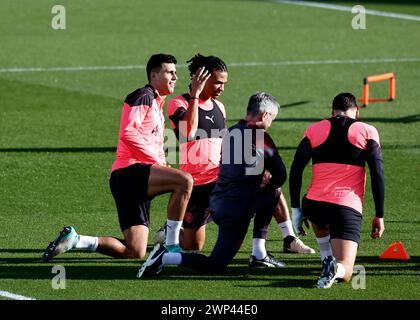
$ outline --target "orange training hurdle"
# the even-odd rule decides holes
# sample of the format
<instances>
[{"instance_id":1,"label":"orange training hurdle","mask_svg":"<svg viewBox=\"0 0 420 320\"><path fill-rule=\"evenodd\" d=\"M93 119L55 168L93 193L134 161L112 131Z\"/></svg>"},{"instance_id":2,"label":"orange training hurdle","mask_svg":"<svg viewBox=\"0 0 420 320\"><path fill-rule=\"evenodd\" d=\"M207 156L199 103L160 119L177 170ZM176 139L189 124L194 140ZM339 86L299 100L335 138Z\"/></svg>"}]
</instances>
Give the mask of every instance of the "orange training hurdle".
<instances>
[{"instance_id":1,"label":"orange training hurdle","mask_svg":"<svg viewBox=\"0 0 420 320\"><path fill-rule=\"evenodd\" d=\"M364 79L363 93L363 97L357 100L363 102L362 108L367 106L369 102L385 102L394 100L396 95L395 84L395 77L393 72L389 72L391 73L380 74L380 75L369 76L365 78ZM386 81L384 80L389 80L389 98L369 98L369 83L373 82Z\"/></svg>"}]
</instances>

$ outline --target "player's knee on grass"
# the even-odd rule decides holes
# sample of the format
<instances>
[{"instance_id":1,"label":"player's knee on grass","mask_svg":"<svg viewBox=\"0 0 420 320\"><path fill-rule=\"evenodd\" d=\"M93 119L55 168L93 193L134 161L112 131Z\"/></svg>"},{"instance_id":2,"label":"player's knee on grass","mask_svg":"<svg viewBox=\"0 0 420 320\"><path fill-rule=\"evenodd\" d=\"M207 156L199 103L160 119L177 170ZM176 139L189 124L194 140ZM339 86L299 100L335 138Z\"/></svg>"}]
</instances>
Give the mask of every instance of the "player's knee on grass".
<instances>
[{"instance_id":1,"label":"player's knee on grass","mask_svg":"<svg viewBox=\"0 0 420 320\"><path fill-rule=\"evenodd\" d=\"M353 272L353 268L354 264L350 263L346 263L345 261L339 261L340 264L344 266L345 270L345 273L343 278L340 279L344 282L349 282L351 280Z\"/></svg>"},{"instance_id":2,"label":"player's knee on grass","mask_svg":"<svg viewBox=\"0 0 420 320\"><path fill-rule=\"evenodd\" d=\"M127 258L134 259L142 259L146 256L147 250L146 246L127 246L126 252Z\"/></svg>"},{"instance_id":3,"label":"player's knee on grass","mask_svg":"<svg viewBox=\"0 0 420 320\"><path fill-rule=\"evenodd\" d=\"M128 252L129 258L136 259L143 259L146 255L146 249L128 249Z\"/></svg>"},{"instance_id":4,"label":"player's knee on grass","mask_svg":"<svg viewBox=\"0 0 420 320\"><path fill-rule=\"evenodd\" d=\"M346 272L345 271L345 276L343 277L343 281L345 282L349 282L351 280L353 272L353 266L345 266Z\"/></svg>"}]
</instances>

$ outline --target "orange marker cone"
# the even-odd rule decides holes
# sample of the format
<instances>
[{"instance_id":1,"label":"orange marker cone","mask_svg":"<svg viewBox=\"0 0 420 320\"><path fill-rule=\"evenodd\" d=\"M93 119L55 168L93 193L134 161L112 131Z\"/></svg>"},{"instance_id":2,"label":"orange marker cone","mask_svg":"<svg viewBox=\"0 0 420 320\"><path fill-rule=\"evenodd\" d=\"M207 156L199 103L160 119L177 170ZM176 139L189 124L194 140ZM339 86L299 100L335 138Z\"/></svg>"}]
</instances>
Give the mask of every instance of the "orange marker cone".
<instances>
[{"instance_id":1,"label":"orange marker cone","mask_svg":"<svg viewBox=\"0 0 420 320\"><path fill-rule=\"evenodd\" d=\"M410 258L403 245L402 242L394 242L378 257L381 259L385 259L404 260L409 260Z\"/></svg>"}]
</instances>

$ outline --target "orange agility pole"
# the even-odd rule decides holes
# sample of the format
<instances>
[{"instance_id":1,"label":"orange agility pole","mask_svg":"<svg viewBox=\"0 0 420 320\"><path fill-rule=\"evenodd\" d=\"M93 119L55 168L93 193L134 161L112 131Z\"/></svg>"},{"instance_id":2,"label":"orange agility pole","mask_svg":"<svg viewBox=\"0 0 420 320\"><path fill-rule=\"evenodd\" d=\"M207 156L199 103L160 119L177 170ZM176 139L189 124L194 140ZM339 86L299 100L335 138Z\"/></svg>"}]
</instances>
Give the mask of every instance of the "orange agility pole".
<instances>
[{"instance_id":1,"label":"orange agility pole","mask_svg":"<svg viewBox=\"0 0 420 320\"><path fill-rule=\"evenodd\" d=\"M369 102L385 102L395 100L396 95L395 82L395 76L393 72L389 72L391 73L380 74L380 75L369 76L365 78L364 77L363 96L361 99L357 99L362 102L363 102L363 106L361 107L365 107L367 106ZM374 82L385 81L389 79L389 98L369 98L369 83Z\"/></svg>"}]
</instances>

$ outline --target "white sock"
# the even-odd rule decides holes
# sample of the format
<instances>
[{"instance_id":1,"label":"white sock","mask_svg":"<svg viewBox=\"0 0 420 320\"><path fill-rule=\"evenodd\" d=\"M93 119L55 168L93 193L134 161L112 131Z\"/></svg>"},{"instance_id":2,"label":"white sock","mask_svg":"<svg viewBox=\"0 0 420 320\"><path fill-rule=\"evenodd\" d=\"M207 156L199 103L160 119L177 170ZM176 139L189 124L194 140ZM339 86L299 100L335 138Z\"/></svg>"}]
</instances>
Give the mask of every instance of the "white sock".
<instances>
[{"instance_id":1,"label":"white sock","mask_svg":"<svg viewBox=\"0 0 420 320\"><path fill-rule=\"evenodd\" d=\"M332 256L332 250L330 242L330 235L328 235L328 236L320 238L316 238L318 244L320 248L321 257L321 261L323 261L325 257L330 256Z\"/></svg>"},{"instance_id":2,"label":"white sock","mask_svg":"<svg viewBox=\"0 0 420 320\"><path fill-rule=\"evenodd\" d=\"M266 240L265 239L255 238L253 239L252 254L252 255L256 257L256 259L262 259L266 257L267 255L265 244Z\"/></svg>"},{"instance_id":3,"label":"white sock","mask_svg":"<svg viewBox=\"0 0 420 320\"><path fill-rule=\"evenodd\" d=\"M98 246L98 237L94 237L88 236L79 235L79 239L75 246L75 248L80 249L85 249L91 251L96 251Z\"/></svg>"},{"instance_id":4,"label":"white sock","mask_svg":"<svg viewBox=\"0 0 420 320\"><path fill-rule=\"evenodd\" d=\"M166 244L169 245L174 245L179 244L179 236L183 221L177 221L167 219L166 238Z\"/></svg>"},{"instance_id":5,"label":"white sock","mask_svg":"<svg viewBox=\"0 0 420 320\"><path fill-rule=\"evenodd\" d=\"M296 237L295 233L294 232L292 222L291 220L288 220L284 222L278 224L281 232L283 236L283 238L287 238L285 237L290 236Z\"/></svg>"},{"instance_id":6,"label":"white sock","mask_svg":"<svg viewBox=\"0 0 420 320\"><path fill-rule=\"evenodd\" d=\"M341 278L340 279L344 278L346 271L344 265L340 263L337 263L337 270L336 272L337 278Z\"/></svg>"},{"instance_id":7,"label":"white sock","mask_svg":"<svg viewBox=\"0 0 420 320\"><path fill-rule=\"evenodd\" d=\"M165 265L180 265L182 261L182 257L181 253L177 253L167 252L169 253L165 253L162 258L162 264Z\"/></svg>"}]
</instances>

